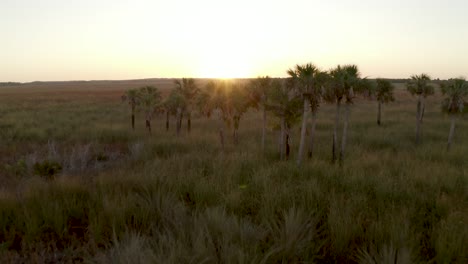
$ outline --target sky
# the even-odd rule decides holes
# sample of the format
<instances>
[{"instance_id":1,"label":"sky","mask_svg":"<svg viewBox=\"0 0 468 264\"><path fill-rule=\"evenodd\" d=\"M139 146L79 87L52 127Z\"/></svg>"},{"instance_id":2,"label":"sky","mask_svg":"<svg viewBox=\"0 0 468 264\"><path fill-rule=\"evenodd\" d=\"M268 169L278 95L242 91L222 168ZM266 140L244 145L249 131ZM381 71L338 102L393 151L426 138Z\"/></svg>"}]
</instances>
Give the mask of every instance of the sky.
<instances>
[{"instance_id":1,"label":"sky","mask_svg":"<svg viewBox=\"0 0 468 264\"><path fill-rule=\"evenodd\" d=\"M0 0L0 82L11 81L23 82L36 81L126 79L153 78L207 77L222 78L252 77L267 75L275 77L285 77L287 69L295 65L312 62L325 71L339 64L357 64L364 77L408 78L411 74L428 73L434 78L468 77L468 1L464 0L393 0L363 0L359 1L337 0L268 0L134 0L130 1L110 0Z\"/></svg>"}]
</instances>

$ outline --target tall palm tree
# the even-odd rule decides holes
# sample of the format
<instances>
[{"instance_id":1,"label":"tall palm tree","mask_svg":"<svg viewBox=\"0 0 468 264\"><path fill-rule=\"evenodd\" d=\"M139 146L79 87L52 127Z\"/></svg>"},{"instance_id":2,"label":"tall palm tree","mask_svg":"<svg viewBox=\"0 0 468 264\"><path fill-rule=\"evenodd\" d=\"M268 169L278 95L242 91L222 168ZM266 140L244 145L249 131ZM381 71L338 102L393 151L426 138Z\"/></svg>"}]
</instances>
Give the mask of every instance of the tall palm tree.
<instances>
[{"instance_id":1,"label":"tall palm tree","mask_svg":"<svg viewBox=\"0 0 468 264\"><path fill-rule=\"evenodd\" d=\"M380 126L381 124L381 112L382 104L384 104L395 101L394 97L393 92L395 88L393 84L388 80L380 78L379 77L376 81L375 91L373 91L377 100L378 104L377 124Z\"/></svg>"},{"instance_id":2,"label":"tall palm tree","mask_svg":"<svg viewBox=\"0 0 468 264\"><path fill-rule=\"evenodd\" d=\"M424 111L425 107L425 98L430 95L434 94L434 87L430 85L431 79L429 75L425 74L418 75L412 75L410 81L406 85L408 90L412 95L416 95L418 98L416 116L416 144L420 144L421 125Z\"/></svg>"},{"instance_id":3,"label":"tall palm tree","mask_svg":"<svg viewBox=\"0 0 468 264\"><path fill-rule=\"evenodd\" d=\"M344 82L345 86L345 96L346 100L344 121L341 146L340 156L339 160L341 165L343 163L344 159L345 148L347 140L347 133L349 120L350 110L351 105L354 103L355 94L355 90L359 91L361 87L359 86L365 86L367 85L361 81L360 77L360 73L356 65L346 65L343 67L346 72Z\"/></svg>"},{"instance_id":4,"label":"tall palm tree","mask_svg":"<svg viewBox=\"0 0 468 264\"><path fill-rule=\"evenodd\" d=\"M464 107L467 102L465 101L468 96L468 84L464 78L450 79L447 83L441 83L441 90L443 95L446 95L446 97L443 101L442 110L447 113L451 116L451 124L448 139L447 146L447 150L451 150L450 149L452 142L455 129L455 125L458 115L463 114L464 110Z\"/></svg>"},{"instance_id":5,"label":"tall palm tree","mask_svg":"<svg viewBox=\"0 0 468 264\"><path fill-rule=\"evenodd\" d=\"M154 113L155 113L160 110L161 106L161 96L160 92L156 87L150 86L145 86L140 88L139 92L139 96L141 104L145 113L146 124L146 128L147 128L149 133L151 134L151 121Z\"/></svg>"},{"instance_id":6,"label":"tall palm tree","mask_svg":"<svg viewBox=\"0 0 468 264\"><path fill-rule=\"evenodd\" d=\"M317 75L321 71L314 65L310 63L303 65L298 65L293 69L289 69L287 72L290 77L297 80L296 85L296 89L302 94L303 98L303 111L301 132L301 136L297 162L299 166L302 162L305 145L307 125L308 115L311 105L311 98L315 96L314 89L317 89L316 84Z\"/></svg>"},{"instance_id":7,"label":"tall palm tree","mask_svg":"<svg viewBox=\"0 0 468 264\"><path fill-rule=\"evenodd\" d=\"M121 97L121 98L123 102L128 102L131 108L131 124L133 131L135 128L135 116L136 108L139 104L139 90L135 89L130 89L126 91L125 92Z\"/></svg>"},{"instance_id":8,"label":"tall palm tree","mask_svg":"<svg viewBox=\"0 0 468 264\"><path fill-rule=\"evenodd\" d=\"M263 113L262 116L262 139L261 143L262 149L262 153L264 153L265 149L266 132L267 118L266 104L268 100L268 94L272 84L272 79L268 76L263 77L257 77L256 79L252 80L250 85L251 89L251 94L253 101L259 104L262 108Z\"/></svg>"},{"instance_id":9,"label":"tall palm tree","mask_svg":"<svg viewBox=\"0 0 468 264\"><path fill-rule=\"evenodd\" d=\"M314 89L312 89L312 93L310 99L311 116L312 116L309 144L308 155L309 159L313 157L315 134L317 119L317 113L321 103L325 84L329 81L330 77L328 73L324 71L319 71L316 76L315 80Z\"/></svg>"},{"instance_id":10,"label":"tall palm tree","mask_svg":"<svg viewBox=\"0 0 468 264\"><path fill-rule=\"evenodd\" d=\"M280 158L281 160L289 158L289 132L292 127L300 117L303 104L303 99L297 94L297 90L295 88L295 81L293 78L289 78L283 81L277 80L272 81L272 86L268 93L269 99L265 106L267 110L280 120L281 133L280 134Z\"/></svg>"},{"instance_id":11,"label":"tall palm tree","mask_svg":"<svg viewBox=\"0 0 468 264\"><path fill-rule=\"evenodd\" d=\"M355 95L355 90L362 90L363 85L364 87L368 83L361 81L359 71L357 65L347 65L341 66L339 65L330 71L331 80L328 83L323 96L325 100L336 104L336 112L333 136L332 157L332 162L337 161L338 136L337 132L340 120L341 112L341 104L344 98L345 102L345 110L343 124L343 128L341 146L339 157L340 165L343 162L347 137L347 133L349 120L350 108L354 101Z\"/></svg>"},{"instance_id":12,"label":"tall palm tree","mask_svg":"<svg viewBox=\"0 0 468 264\"><path fill-rule=\"evenodd\" d=\"M176 88L183 97L185 100L185 113L187 117L187 130L189 134L191 130L191 117L192 109L194 105L194 101L199 90L194 79L190 78L184 78L181 80L175 80L174 82L176 86Z\"/></svg>"}]
</instances>

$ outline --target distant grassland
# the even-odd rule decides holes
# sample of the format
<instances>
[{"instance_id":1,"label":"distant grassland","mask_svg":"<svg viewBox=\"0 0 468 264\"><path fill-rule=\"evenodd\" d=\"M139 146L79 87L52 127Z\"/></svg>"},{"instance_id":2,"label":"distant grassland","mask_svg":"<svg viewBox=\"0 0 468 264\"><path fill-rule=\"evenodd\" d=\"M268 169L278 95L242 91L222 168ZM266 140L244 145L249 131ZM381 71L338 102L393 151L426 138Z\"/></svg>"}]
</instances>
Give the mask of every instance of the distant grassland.
<instances>
[{"instance_id":1,"label":"distant grassland","mask_svg":"<svg viewBox=\"0 0 468 264\"><path fill-rule=\"evenodd\" d=\"M261 114L252 110L240 122L240 145L234 146L228 132L227 152L221 156L216 120L194 115L191 135L184 130L180 137L175 136L175 118L171 120L170 132L165 132L164 115L156 116L153 135L149 136L145 130L143 113L138 113L135 133L130 128L130 108L119 98L126 89L149 85L158 86L165 97L172 86L172 79L148 79L150 80L38 83L0 88L0 259L1 263L26 261L39 262L165 263L468 263L468 120L466 116L457 123L453 147L449 153L445 150L450 121L440 110L441 92L428 98L423 124L422 145L416 147L414 143L416 100L407 93L403 84L399 83L395 92L396 102L383 106L382 128L376 125L377 102L359 99L352 108L346 157L343 167L330 165L334 107L323 104L318 112L317 141L314 158L298 168L295 162L299 140L299 124L293 128L291 161L279 161L277 124L270 116L266 154L260 154ZM47 160L61 165L61 171L52 181L37 175L35 165Z\"/></svg>"}]
</instances>

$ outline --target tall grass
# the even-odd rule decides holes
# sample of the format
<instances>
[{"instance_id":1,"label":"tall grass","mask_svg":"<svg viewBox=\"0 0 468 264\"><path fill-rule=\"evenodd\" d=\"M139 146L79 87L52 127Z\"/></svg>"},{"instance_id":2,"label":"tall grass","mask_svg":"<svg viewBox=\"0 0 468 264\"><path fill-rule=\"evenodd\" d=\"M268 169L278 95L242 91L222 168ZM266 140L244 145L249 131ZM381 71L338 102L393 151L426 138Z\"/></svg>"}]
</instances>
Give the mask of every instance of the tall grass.
<instances>
[{"instance_id":1,"label":"tall grass","mask_svg":"<svg viewBox=\"0 0 468 264\"><path fill-rule=\"evenodd\" d=\"M47 97L39 104L23 99L28 93L18 95L12 100L1 99L0 133L0 262L73 262L128 263L312 263L466 263L468 259L468 166L467 162L468 144L468 123L466 119L459 123L453 149L449 152L444 151L449 122L439 111L436 97L429 100L423 125L423 144L417 147L413 143L415 103L403 93L397 93L397 103L385 107L381 128L375 124L376 108L374 102L358 101L352 108L347 159L342 167L330 165L333 106L322 106L318 116L316 155L299 167L294 163L294 150L290 161L279 161L277 131L269 130L265 156L260 154L260 115L251 111L241 123L240 145L229 144L222 156L215 121L195 116L191 135L175 136L175 129L166 133L162 116L155 120L155 132L150 136L145 133L143 119L137 119L137 131L131 132L128 109L118 101L104 101L91 97L67 97L65 91L59 98ZM51 180L35 174L33 164L51 160L61 164L64 169ZM293 150L298 147L299 131L297 126L291 134Z\"/></svg>"}]
</instances>

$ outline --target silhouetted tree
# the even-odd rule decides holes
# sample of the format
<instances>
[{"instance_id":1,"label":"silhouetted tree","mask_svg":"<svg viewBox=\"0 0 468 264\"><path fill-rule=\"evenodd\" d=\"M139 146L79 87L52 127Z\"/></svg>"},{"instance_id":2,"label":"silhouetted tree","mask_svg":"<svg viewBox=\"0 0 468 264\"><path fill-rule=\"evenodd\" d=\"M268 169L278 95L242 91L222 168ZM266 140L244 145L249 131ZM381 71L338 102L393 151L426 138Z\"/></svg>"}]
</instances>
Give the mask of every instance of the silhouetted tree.
<instances>
[{"instance_id":1,"label":"silhouetted tree","mask_svg":"<svg viewBox=\"0 0 468 264\"><path fill-rule=\"evenodd\" d=\"M161 96L160 92L156 87L150 86L144 86L139 89L139 100L144 111L145 115L146 124L146 128L147 128L149 133L151 133L151 121L154 114L155 113L161 108Z\"/></svg>"},{"instance_id":2,"label":"silhouetted tree","mask_svg":"<svg viewBox=\"0 0 468 264\"><path fill-rule=\"evenodd\" d=\"M416 95L418 98L416 116L416 144L420 144L421 125L423 117L425 106L425 98L430 95L434 94L434 87L430 85L431 79L429 75L425 74L418 75L412 75L410 80L407 84L407 89L412 95Z\"/></svg>"},{"instance_id":3,"label":"silhouetted tree","mask_svg":"<svg viewBox=\"0 0 468 264\"><path fill-rule=\"evenodd\" d=\"M289 78L285 80L274 80L268 94L269 99L265 106L267 110L280 120L280 125L281 129L280 136L280 159L288 159L290 146L289 144L290 134L290 130L295 122L296 123L300 117L303 109L303 100L295 88L295 83L297 80L293 78Z\"/></svg>"},{"instance_id":4,"label":"silhouetted tree","mask_svg":"<svg viewBox=\"0 0 468 264\"><path fill-rule=\"evenodd\" d=\"M183 109L184 107L185 101L181 94L176 90L174 89L165 100L163 104L164 109L166 114L166 131L170 130L169 129L169 120L171 115L177 116L176 121L176 127L177 135L179 135L180 131L180 123L178 117L179 119L178 113L178 109Z\"/></svg>"},{"instance_id":5,"label":"silhouetted tree","mask_svg":"<svg viewBox=\"0 0 468 264\"><path fill-rule=\"evenodd\" d=\"M298 65L293 69L289 69L287 72L290 77L296 80L295 83L295 87L303 97L303 111L301 131L301 136L297 162L299 166L302 162L305 145L307 126L307 122L309 110L311 110L311 100L316 100L318 103L318 99L314 98L317 94L315 90L321 88L316 86L317 80L317 76L320 72L316 66L310 63L303 65Z\"/></svg>"},{"instance_id":6,"label":"silhouetted tree","mask_svg":"<svg viewBox=\"0 0 468 264\"><path fill-rule=\"evenodd\" d=\"M195 99L198 92L199 92L199 88L198 88L194 79L190 78L184 78L181 80L175 80L174 82L176 86L176 88L185 100L185 107L184 111L187 118L187 130L189 134L191 130L191 116L193 107L195 103ZM184 113L181 113L182 116ZM181 122L181 119L178 121Z\"/></svg>"},{"instance_id":7,"label":"silhouetted tree","mask_svg":"<svg viewBox=\"0 0 468 264\"><path fill-rule=\"evenodd\" d=\"M465 105L467 102L465 101L468 96L468 84L465 79L461 78L451 79L446 83L441 83L441 91L446 97L443 101L442 106L442 110L447 113L451 116L451 124L447 144L447 150L450 150L451 144L452 144L456 121L459 115L463 114Z\"/></svg>"},{"instance_id":8,"label":"silhouetted tree","mask_svg":"<svg viewBox=\"0 0 468 264\"><path fill-rule=\"evenodd\" d=\"M250 94L254 103L254 105L257 104L261 106L263 111L262 116L262 139L261 143L262 149L263 154L265 150L266 131L267 117L267 113L265 105L268 101L268 94L271 87L272 79L268 76L263 77L258 77L251 81L250 85L251 89L250 90Z\"/></svg>"},{"instance_id":9,"label":"silhouetted tree","mask_svg":"<svg viewBox=\"0 0 468 264\"><path fill-rule=\"evenodd\" d=\"M375 87L372 92L372 95L375 96L378 103L377 123L380 127L381 123L381 112L382 104L384 104L395 101L395 99L393 93L395 87L394 86L389 80L378 78L377 80L376 78L376 83Z\"/></svg>"},{"instance_id":10,"label":"silhouetted tree","mask_svg":"<svg viewBox=\"0 0 468 264\"><path fill-rule=\"evenodd\" d=\"M131 124L133 131L135 128L135 118L136 108L139 104L139 91L136 89L130 89L126 91L125 92L121 97L123 102L128 102L131 108Z\"/></svg>"},{"instance_id":11,"label":"silhouetted tree","mask_svg":"<svg viewBox=\"0 0 468 264\"><path fill-rule=\"evenodd\" d=\"M336 104L336 112L333 136L332 157L332 162L336 162L337 156L338 138L337 131L339 124L341 113L341 104L344 98L345 100L345 108L343 128L341 146L339 158L340 164L343 162L347 137L347 133L349 120L350 108L354 101L355 95L354 91L357 87L360 90L364 90L359 86L364 86L368 83L362 83L357 65L347 65L341 66L339 65L330 71L331 79L328 83L323 96L325 100Z\"/></svg>"}]
</instances>

